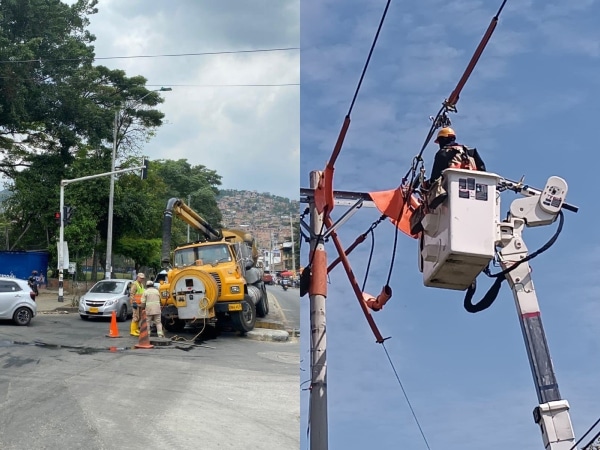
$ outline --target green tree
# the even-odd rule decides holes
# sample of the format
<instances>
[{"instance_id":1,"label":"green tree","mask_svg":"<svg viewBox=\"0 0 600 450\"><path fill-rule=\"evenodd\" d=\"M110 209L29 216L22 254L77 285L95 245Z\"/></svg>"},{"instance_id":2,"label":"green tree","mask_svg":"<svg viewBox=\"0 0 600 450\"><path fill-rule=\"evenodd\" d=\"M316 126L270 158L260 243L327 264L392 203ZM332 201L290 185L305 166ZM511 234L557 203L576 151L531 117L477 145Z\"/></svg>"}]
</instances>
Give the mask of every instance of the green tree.
<instances>
[{"instance_id":1,"label":"green tree","mask_svg":"<svg viewBox=\"0 0 600 450\"><path fill-rule=\"evenodd\" d=\"M0 4L0 147L4 156L0 164L0 172L10 179L11 198L5 205L7 219L12 221L12 248L39 248L45 246L53 250L58 228L52 215L58 210L60 181L110 171L114 128L116 115L118 159L137 153L162 122L163 113L153 108L163 101L160 95L145 88L146 79L141 76L127 77L124 71L94 65L94 37L85 29L89 24L88 16L96 13L97 0L80 0L70 6L56 0L3 0ZM73 223L64 231L71 247L86 254L99 234L105 237L109 177L70 185L65 191L65 202L77 208Z\"/></svg>"}]
</instances>

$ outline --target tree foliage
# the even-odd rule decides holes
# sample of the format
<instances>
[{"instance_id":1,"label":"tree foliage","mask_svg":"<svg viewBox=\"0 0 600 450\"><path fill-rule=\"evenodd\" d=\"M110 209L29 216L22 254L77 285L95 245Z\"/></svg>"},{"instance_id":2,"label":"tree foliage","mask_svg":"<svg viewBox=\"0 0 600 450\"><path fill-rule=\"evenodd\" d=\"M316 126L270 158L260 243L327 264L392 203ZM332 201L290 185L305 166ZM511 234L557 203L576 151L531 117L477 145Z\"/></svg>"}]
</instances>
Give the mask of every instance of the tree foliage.
<instances>
[{"instance_id":1,"label":"tree foliage","mask_svg":"<svg viewBox=\"0 0 600 450\"><path fill-rule=\"evenodd\" d=\"M48 249L55 255L59 227L53 217L58 210L61 180L71 180L111 171L113 149L121 168L140 166L142 146L162 123L163 113L154 108L163 101L159 93L145 88L146 79L139 75L128 77L125 72L94 64L94 37L87 29L89 17L97 12L97 0L79 0L71 6L56 0L1 0L0 6L0 173L9 180L10 197L2 204L5 223L10 223L10 248L15 249ZM163 211L169 197L191 199L191 205L213 225L220 226L221 218L216 199L221 178L216 172L201 165L192 167L186 160L159 160L151 163L148 179L143 181L135 171L115 176L113 231L114 251L135 259L137 265L158 265L156 239L161 239ZM70 252L84 258L94 253L104 258L107 231L110 176L69 183L64 189L64 203L75 208L72 222L64 229ZM185 225L176 220L174 243L185 242Z\"/></svg>"}]
</instances>

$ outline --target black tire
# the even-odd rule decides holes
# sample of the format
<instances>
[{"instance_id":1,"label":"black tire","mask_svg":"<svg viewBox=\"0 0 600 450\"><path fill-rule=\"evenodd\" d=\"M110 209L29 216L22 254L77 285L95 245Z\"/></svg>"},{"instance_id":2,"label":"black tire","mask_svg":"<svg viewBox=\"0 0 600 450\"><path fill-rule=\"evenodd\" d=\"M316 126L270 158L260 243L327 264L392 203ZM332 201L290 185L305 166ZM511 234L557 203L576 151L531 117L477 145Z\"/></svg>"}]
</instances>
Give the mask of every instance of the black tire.
<instances>
[{"instance_id":1,"label":"black tire","mask_svg":"<svg viewBox=\"0 0 600 450\"><path fill-rule=\"evenodd\" d=\"M269 311L269 304L266 289L262 289L261 291L262 293L261 300L256 304L256 308L257 316L261 318L262 318L268 315Z\"/></svg>"},{"instance_id":2,"label":"black tire","mask_svg":"<svg viewBox=\"0 0 600 450\"><path fill-rule=\"evenodd\" d=\"M242 302L243 310L238 312L231 313L231 317L233 324L233 328L243 334L253 330L255 325L257 316L256 305L250 300L246 300Z\"/></svg>"},{"instance_id":3,"label":"black tire","mask_svg":"<svg viewBox=\"0 0 600 450\"><path fill-rule=\"evenodd\" d=\"M120 322L124 322L127 320L128 316L127 306L124 303L121 308L117 315L117 321Z\"/></svg>"},{"instance_id":4,"label":"black tire","mask_svg":"<svg viewBox=\"0 0 600 450\"><path fill-rule=\"evenodd\" d=\"M13 320L17 325L22 326L26 326L30 323L33 316L33 312L29 308L25 307L19 307L13 315Z\"/></svg>"},{"instance_id":5,"label":"black tire","mask_svg":"<svg viewBox=\"0 0 600 450\"><path fill-rule=\"evenodd\" d=\"M169 318L161 317L162 324L164 328L168 331L173 332L180 332L184 329L186 324L185 320L177 318Z\"/></svg>"},{"instance_id":6,"label":"black tire","mask_svg":"<svg viewBox=\"0 0 600 450\"><path fill-rule=\"evenodd\" d=\"M80 317L82 320L86 320L86 321L90 319L90 317L86 315L81 315L80 313Z\"/></svg>"}]
</instances>

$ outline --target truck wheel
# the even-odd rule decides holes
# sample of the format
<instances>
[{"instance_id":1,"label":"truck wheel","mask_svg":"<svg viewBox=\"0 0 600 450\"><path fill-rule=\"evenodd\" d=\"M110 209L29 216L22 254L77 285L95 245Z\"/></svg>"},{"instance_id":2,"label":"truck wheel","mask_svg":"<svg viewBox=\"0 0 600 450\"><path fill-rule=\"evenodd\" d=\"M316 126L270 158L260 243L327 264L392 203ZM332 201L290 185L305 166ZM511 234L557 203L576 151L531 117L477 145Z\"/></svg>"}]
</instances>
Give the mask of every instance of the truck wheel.
<instances>
[{"instance_id":1,"label":"truck wheel","mask_svg":"<svg viewBox=\"0 0 600 450\"><path fill-rule=\"evenodd\" d=\"M177 318L169 318L161 317L162 324L164 328L168 331L173 332L178 332L182 331L185 327L186 323L185 320Z\"/></svg>"},{"instance_id":2,"label":"truck wheel","mask_svg":"<svg viewBox=\"0 0 600 450\"><path fill-rule=\"evenodd\" d=\"M261 290L262 294L261 299L256 305L257 316L262 318L266 316L269 312L269 306L267 293L265 288L264 290Z\"/></svg>"},{"instance_id":3,"label":"truck wheel","mask_svg":"<svg viewBox=\"0 0 600 450\"><path fill-rule=\"evenodd\" d=\"M238 331L242 334L253 330L255 325L257 316L256 305L250 300L246 300L242 302L243 306L243 310L235 313L231 313L231 317L233 324L234 329Z\"/></svg>"}]
</instances>

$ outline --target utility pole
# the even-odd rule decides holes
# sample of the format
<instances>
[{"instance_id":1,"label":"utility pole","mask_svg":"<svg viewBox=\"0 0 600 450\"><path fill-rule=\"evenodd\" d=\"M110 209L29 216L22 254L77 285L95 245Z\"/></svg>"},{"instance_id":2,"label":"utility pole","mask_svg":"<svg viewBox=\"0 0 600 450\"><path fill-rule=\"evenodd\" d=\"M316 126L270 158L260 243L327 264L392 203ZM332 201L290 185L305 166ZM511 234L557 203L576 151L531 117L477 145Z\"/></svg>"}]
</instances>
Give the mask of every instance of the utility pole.
<instances>
[{"instance_id":1,"label":"utility pole","mask_svg":"<svg viewBox=\"0 0 600 450\"><path fill-rule=\"evenodd\" d=\"M119 110L115 111L113 130L113 139L110 182L109 198L108 221L107 244L105 274L105 279L110 279L112 271L112 247L113 213L114 203L115 163L117 146L118 120Z\"/></svg>"},{"instance_id":2,"label":"utility pole","mask_svg":"<svg viewBox=\"0 0 600 450\"><path fill-rule=\"evenodd\" d=\"M269 263L270 271L273 272L274 272L273 263L273 245L274 247L273 240L273 232L271 229L270 234L270 240L269 259Z\"/></svg>"},{"instance_id":3,"label":"utility pole","mask_svg":"<svg viewBox=\"0 0 600 450\"><path fill-rule=\"evenodd\" d=\"M113 142L112 151L111 172L109 198L108 222L107 233L106 267L105 268L105 279L110 279L112 271L112 255L113 221L114 197L115 172L115 164L117 147L119 108L115 112L113 131ZM172 88L161 87L160 89L150 91L135 102L139 103L149 95L154 92L172 91Z\"/></svg>"},{"instance_id":4,"label":"utility pole","mask_svg":"<svg viewBox=\"0 0 600 450\"><path fill-rule=\"evenodd\" d=\"M323 213L319 214L315 206L314 197L310 199L310 212L311 226L310 243L311 279L309 289L310 302L311 358L310 412L310 449L315 450L327 450L328 446L327 397L326 333L327 260L323 239L320 234L324 231L323 222ZM322 171L311 171L310 176L310 188L316 191Z\"/></svg>"},{"instance_id":5,"label":"utility pole","mask_svg":"<svg viewBox=\"0 0 600 450\"><path fill-rule=\"evenodd\" d=\"M295 260L295 256L294 237L294 230L292 220L292 216L290 213L290 228L291 234L292 254L292 270L295 274L296 269Z\"/></svg>"}]
</instances>

